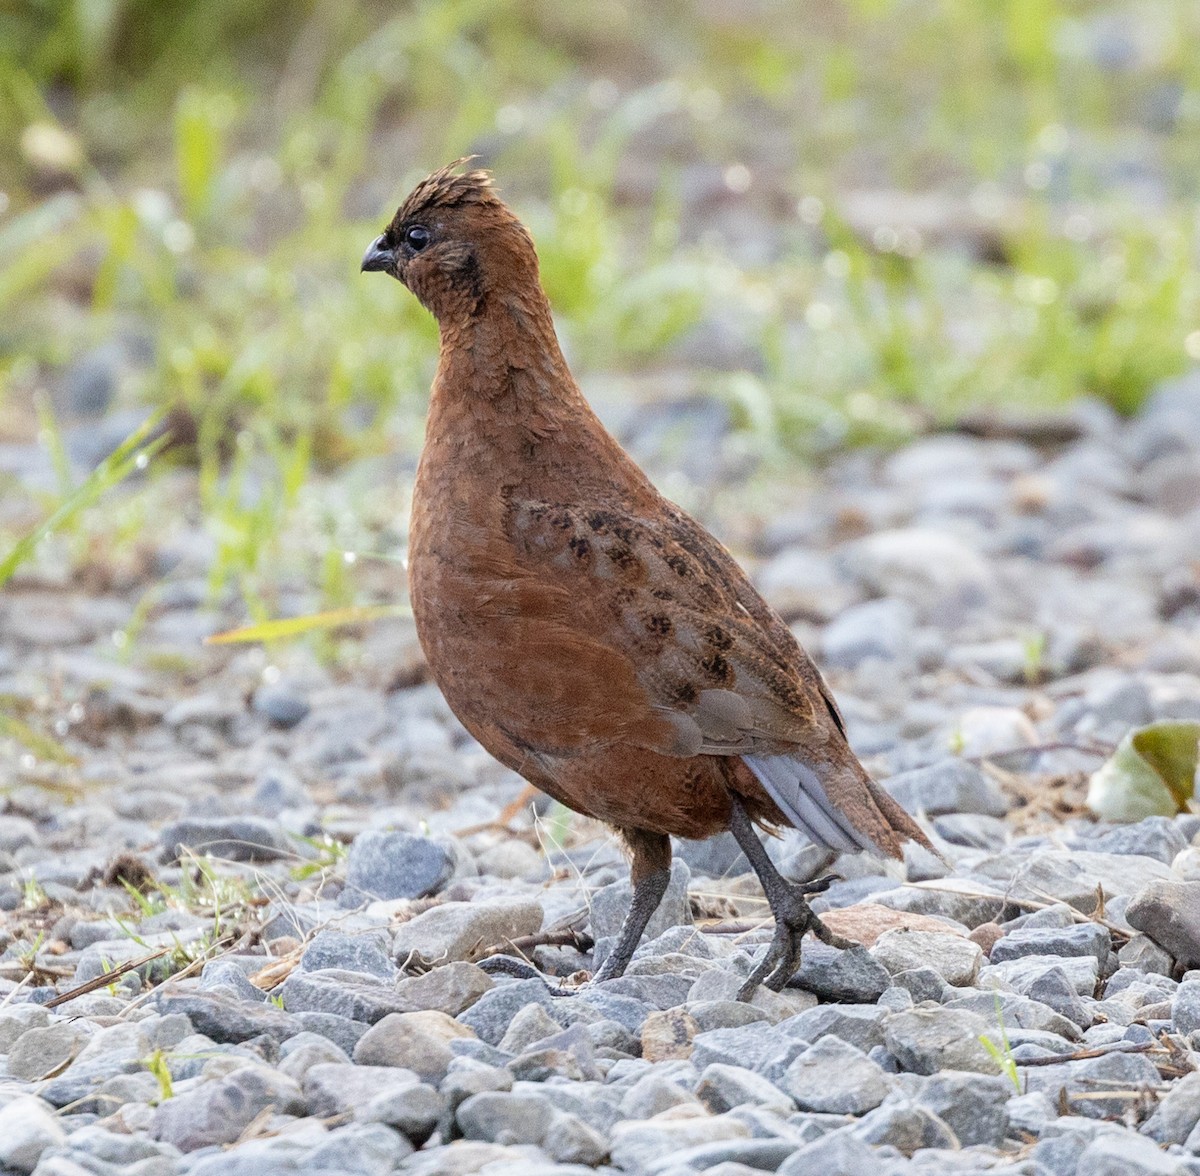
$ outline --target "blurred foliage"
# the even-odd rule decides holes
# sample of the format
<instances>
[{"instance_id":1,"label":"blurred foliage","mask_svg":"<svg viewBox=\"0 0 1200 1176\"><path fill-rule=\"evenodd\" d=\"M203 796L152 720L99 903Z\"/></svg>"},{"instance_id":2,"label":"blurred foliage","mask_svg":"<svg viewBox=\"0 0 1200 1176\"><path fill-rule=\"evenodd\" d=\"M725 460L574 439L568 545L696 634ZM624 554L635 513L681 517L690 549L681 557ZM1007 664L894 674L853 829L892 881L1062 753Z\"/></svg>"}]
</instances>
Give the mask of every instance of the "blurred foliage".
<instances>
[{"instance_id":1,"label":"blurred foliage","mask_svg":"<svg viewBox=\"0 0 1200 1176\"><path fill-rule=\"evenodd\" d=\"M570 357L580 375L685 369L703 393L725 397L762 454L809 453L848 442L894 440L980 405L1054 406L1089 393L1127 412L1199 351L1194 156L1200 121L1200 7L1191 0L673 0L653 6L618 0L573 7L540 0L416 0L410 3L285 0L262 6L230 0L27 0L0 13L0 401L16 422L41 389L62 398L73 362L113 338L130 354L117 399L179 412L216 549L213 586L265 567L313 469L415 444L437 346L434 323L401 288L358 278L361 250L414 180L446 160L477 151L531 225ZM860 193L876 193L876 212L863 214Z\"/></svg>"}]
</instances>

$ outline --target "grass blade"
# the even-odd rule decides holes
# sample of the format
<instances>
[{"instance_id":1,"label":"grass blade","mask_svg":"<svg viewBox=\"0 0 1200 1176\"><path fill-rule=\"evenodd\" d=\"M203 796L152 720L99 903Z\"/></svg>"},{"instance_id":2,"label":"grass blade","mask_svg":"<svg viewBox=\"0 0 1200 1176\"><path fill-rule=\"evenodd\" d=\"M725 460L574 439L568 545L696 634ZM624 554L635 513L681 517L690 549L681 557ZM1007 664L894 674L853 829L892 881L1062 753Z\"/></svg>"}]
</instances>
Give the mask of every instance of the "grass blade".
<instances>
[{"instance_id":1,"label":"grass blade","mask_svg":"<svg viewBox=\"0 0 1200 1176\"><path fill-rule=\"evenodd\" d=\"M245 642L264 642L284 639L316 631L322 631L385 618L411 616L411 609L405 605L374 605L349 607L295 617L272 620L210 636L206 640L206 644L229 644Z\"/></svg>"}]
</instances>

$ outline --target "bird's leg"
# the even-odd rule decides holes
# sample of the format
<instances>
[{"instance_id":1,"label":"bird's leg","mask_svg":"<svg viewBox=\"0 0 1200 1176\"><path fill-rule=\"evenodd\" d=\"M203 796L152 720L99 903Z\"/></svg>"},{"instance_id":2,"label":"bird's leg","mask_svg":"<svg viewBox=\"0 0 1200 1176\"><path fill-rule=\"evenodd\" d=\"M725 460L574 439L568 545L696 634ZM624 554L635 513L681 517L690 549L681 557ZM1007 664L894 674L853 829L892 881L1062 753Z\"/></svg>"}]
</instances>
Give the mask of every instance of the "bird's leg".
<instances>
[{"instance_id":1,"label":"bird's leg","mask_svg":"<svg viewBox=\"0 0 1200 1176\"><path fill-rule=\"evenodd\" d=\"M634 893L616 943L602 966L593 978L593 983L620 977L628 965L652 916L659 906L670 880L671 846L668 836L638 829L626 829L621 832L632 854L630 877Z\"/></svg>"},{"instance_id":2,"label":"bird's leg","mask_svg":"<svg viewBox=\"0 0 1200 1176\"><path fill-rule=\"evenodd\" d=\"M740 989L737 998L747 1002L761 983L774 992L782 989L795 972L800 963L802 938L810 930L824 942L841 949L852 947L853 943L831 932L811 909L804 896L826 891L836 878L830 875L802 884L790 882L781 876L755 833L751 820L737 795L732 797L731 831L760 880L776 921L775 935L764 956Z\"/></svg>"},{"instance_id":3,"label":"bird's leg","mask_svg":"<svg viewBox=\"0 0 1200 1176\"><path fill-rule=\"evenodd\" d=\"M621 927L617 942L601 968L593 977L591 983L618 978L623 974L635 951L649 921L662 899L670 880L671 847L669 837L641 830L626 829L621 832L632 854L631 868L632 900ZM479 960L478 966L490 974L505 974L521 979L538 979L544 984L551 995L558 997L575 995L578 990L553 984L528 962L504 954Z\"/></svg>"}]
</instances>

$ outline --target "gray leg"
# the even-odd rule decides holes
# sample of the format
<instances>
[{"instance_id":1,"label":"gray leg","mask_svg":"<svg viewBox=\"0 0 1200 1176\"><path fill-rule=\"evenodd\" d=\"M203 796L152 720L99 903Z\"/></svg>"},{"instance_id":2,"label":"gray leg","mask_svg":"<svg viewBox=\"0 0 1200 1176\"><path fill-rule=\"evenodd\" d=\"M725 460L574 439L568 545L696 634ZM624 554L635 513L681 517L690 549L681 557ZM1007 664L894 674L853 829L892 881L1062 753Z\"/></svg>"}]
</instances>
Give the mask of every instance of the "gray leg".
<instances>
[{"instance_id":1,"label":"gray leg","mask_svg":"<svg viewBox=\"0 0 1200 1176\"><path fill-rule=\"evenodd\" d=\"M652 916L659 906L670 880L671 846L668 836L640 830L622 830L623 836L632 854L631 879L633 894L630 907L623 921L618 941L600 969L593 977L593 983L620 977L628 965Z\"/></svg>"},{"instance_id":2,"label":"gray leg","mask_svg":"<svg viewBox=\"0 0 1200 1176\"><path fill-rule=\"evenodd\" d=\"M738 993L738 1000L749 1000L760 983L774 991L782 989L800 965L802 936L810 930L826 943L842 949L854 946L851 942L831 932L811 909L804 896L825 891L836 879L829 875L804 884L791 883L781 876L763 847L740 800L735 795L732 799L731 831L760 880L776 921L775 935L764 956Z\"/></svg>"}]
</instances>

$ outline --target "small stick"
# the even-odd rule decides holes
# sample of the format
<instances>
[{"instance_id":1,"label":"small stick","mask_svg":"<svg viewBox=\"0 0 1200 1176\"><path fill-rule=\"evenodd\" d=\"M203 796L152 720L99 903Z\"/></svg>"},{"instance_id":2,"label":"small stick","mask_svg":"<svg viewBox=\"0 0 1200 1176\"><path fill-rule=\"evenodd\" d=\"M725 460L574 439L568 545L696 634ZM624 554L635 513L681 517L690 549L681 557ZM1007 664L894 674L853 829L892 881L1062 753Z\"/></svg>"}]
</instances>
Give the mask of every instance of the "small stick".
<instances>
[{"instance_id":1,"label":"small stick","mask_svg":"<svg viewBox=\"0 0 1200 1176\"><path fill-rule=\"evenodd\" d=\"M79 996L88 994L98 989L106 987L117 979L142 966L166 955L174 949L170 947L165 947L159 950L139 958L128 961L45 1002L42 1007L53 1008Z\"/></svg>"}]
</instances>

